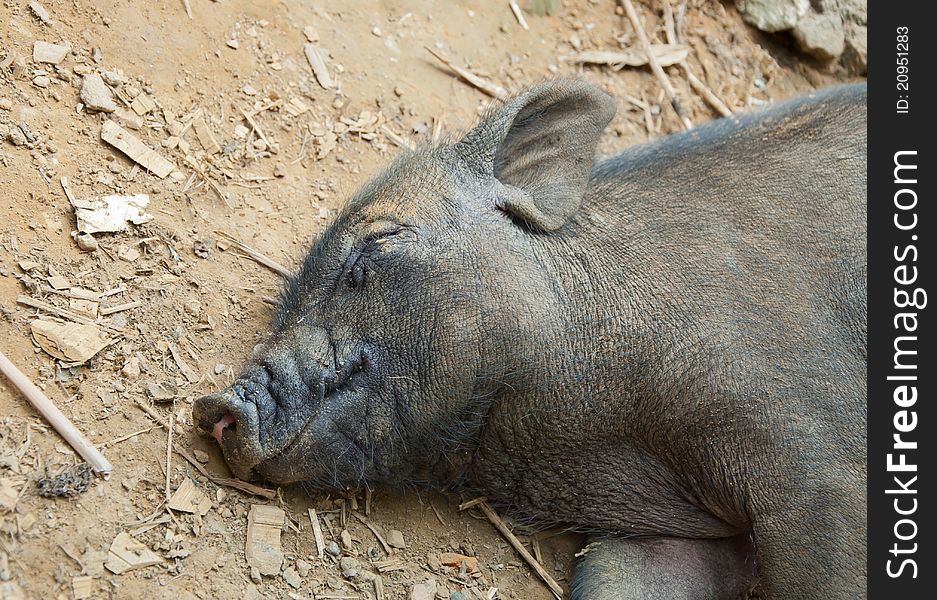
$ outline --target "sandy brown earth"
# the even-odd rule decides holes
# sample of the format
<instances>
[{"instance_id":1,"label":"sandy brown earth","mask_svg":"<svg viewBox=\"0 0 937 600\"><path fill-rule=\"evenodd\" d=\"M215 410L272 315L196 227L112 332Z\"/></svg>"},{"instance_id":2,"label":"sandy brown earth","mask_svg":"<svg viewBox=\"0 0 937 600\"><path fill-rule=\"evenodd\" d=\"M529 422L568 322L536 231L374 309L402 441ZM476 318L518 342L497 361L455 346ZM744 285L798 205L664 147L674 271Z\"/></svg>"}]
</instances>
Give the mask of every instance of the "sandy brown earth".
<instances>
[{"instance_id":1,"label":"sandy brown earth","mask_svg":"<svg viewBox=\"0 0 937 600\"><path fill-rule=\"evenodd\" d=\"M409 598L415 585L435 578L439 598L551 598L551 594L490 524L473 511L457 512L458 499L424 491L374 490L368 520L386 537L401 531L406 546L387 555L372 532L350 514L352 501L364 512L364 492L350 492L346 498L316 496L299 488L281 489L269 500L214 484L177 453L170 455L170 493L189 479L205 498L206 515L166 510L167 433L140 406L177 425L176 443L214 474L228 474L215 446L191 431L192 399L229 382L268 320L282 278L236 249L221 232L232 235L284 266L296 265L307 245L351 192L390 159L399 144L464 130L492 99L454 77L424 49L430 47L510 90L556 74L578 74L603 86L617 98L620 111L602 141L606 153L677 131L681 126L648 68L579 67L563 59L575 51L634 49L637 36L613 0L563 1L553 16L526 15L530 30L521 29L506 1L328 0L321 2L42 0L50 22L41 21L25 0L3 0L0 11L0 347L114 463L110 480L92 477L88 489L74 496L42 497L40 481L80 462L69 447L4 380L0 381L0 598L374 598L378 562L384 598ZM688 47L690 68L733 110L746 110L848 77L796 56L785 42L745 27L730 2L674 2L676 38ZM64 176L79 201L114 194L148 194L151 221L119 233L96 234L96 250L82 250L74 237L77 217L59 182ZM246 516L252 504L279 505L287 516L281 534L284 573L258 578L245 561ZM58 346L34 334L37 320L55 323L79 319L95 324L110 342L85 362L51 354ZM102 122L114 118L175 166L174 172L161 180L101 140ZM535 539L517 530L524 543L538 547L543 566L563 585L569 578L577 535L542 533ZM116 537L126 531L156 556L157 564L118 574L102 566ZM338 557L318 557L307 508L317 509L327 542L346 537L342 556L356 558L364 575L344 577ZM119 112L109 115L84 108L78 94L85 76L101 72ZM682 70L671 66L667 71L695 124L718 116L689 86ZM658 1L636 3L650 35L662 43L667 37ZM309 39L320 49L335 85L323 89L302 52ZM36 40L70 46L58 65L33 61ZM439 564L446 551L478 558L477 573ZM41 309L17 301L24 296L45 303ZM57 492L80 491L80 478Z\"/></svg>"}]
</instances>

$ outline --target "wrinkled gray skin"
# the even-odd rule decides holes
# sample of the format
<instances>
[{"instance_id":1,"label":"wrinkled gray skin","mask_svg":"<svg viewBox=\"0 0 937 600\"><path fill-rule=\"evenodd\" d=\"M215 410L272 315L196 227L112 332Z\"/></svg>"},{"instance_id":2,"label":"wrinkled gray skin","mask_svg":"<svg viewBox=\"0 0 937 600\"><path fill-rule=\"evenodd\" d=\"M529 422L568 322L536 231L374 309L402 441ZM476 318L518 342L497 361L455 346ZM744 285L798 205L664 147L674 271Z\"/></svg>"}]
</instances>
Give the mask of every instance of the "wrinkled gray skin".
<instances>
[{"instance_id":1,"label":"wrinkled gray skin","mask_svg":"<svg viewBox=\"0 0 937 600\"><path fill-rule=\"evenodd\" d=\"M361 484L424 485L485 494L497 507L532 525L564 524L595 533L597 542L577 567L571 598L736 598L749 590L757 574L759 594L767 598L858 598L865 594L866 148L866 87L857 85L814 94L760 113L720 121L595 161L598 137L616 110L611 97L584 82L567 80L541 84L503 105L460 141L405 155L360 191L315 243L298 274L288 284L269 334L232 388L197 401L194 418L205 431L214 431L235 474L283 483L301 481L314 488L339 488Z\"/></svg>"}]
</instances>

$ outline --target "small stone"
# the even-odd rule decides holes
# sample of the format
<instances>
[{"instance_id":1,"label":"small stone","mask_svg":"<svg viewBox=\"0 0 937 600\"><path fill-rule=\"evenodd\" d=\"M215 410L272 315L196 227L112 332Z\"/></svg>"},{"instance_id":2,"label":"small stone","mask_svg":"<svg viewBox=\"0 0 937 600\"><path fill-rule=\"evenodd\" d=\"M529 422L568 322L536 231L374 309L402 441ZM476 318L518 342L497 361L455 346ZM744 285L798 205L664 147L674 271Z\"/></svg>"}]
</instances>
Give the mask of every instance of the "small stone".
<instances>
[{"instance_id":1,"label":"small stone","mask_svg":"<svg viewBox=\"0 0 937 600\"><path fill-rule=\"evenodd\" d=\"M340 561L340 566L343 577L350 580L355 578L361 573L358 561L354 558L350 557L343 557Z\"/></svg>"},{"instance_id":2,"label":"small stone","mask_svg":"<svg viewBox=\"0 0 937 600\"><path fill-rule=\"evenodd\" d=\"M341 545L346 549L352 549L353 545L353 540L351 534L346 530L341 530L340 535Z\"/></svg>"},{"instance_id":3,"label":"small stone","mask_svg":"<svg viewBox=\"0 0 937 600\"><path fill-rule=\"evenodd\" d=\"M257 138L253 141L252 145L254 149L260 152L267 150L267 143L262 139Z\"/></svg>"},{"instance_id":4,"label":"small stone","mask_svg":"<svg viewBox=\"0 0 937 600\"><path fill-rule=\"evenodd\" d=\"M239 46L239 41L235 38L226 41L226 44L228 47L236 50Z\"/></svg>"},{"instance_id":5,"label":"small stone","mask_svg":"<svg viewBox=\"0 0 937 600\"><path fill-rule=\"evenodd\" d=\"M80 98L87 108L97 111L109 113L114 112L117 108L111 92L102 79L100 75L94 74L90 74L83 77L82 86L80 92Z\"/></svg>"},{"instance_id":6,"label":"small stone","mask_svg":"<svg viewBox=\"0 0 937 600\"><path fill-rule=\"evenodd\" d=\"M332 556L337 557L341 554L341 550L338 544L334 540L327 543L325 551Z\"/></svg>"},{"instance_id":7,"label":"small stone","mask_svg":"<svg viewBox=\"0 0 937 600\"><path fill-rule=\"evenodd\" d=\"M214 366L213 370L215 375L219 375L223 373L224 373L228 366L223 363L218 363Z\"/></svg>"},{"instance_id":8,"label":"small stone","mask_svg":"<svg viewBox=\"0 0 937 600\"><path fill-rule=\"evenodd\" d=\"M33 49L33 60L40 63L59 64L65 57L70 49L68 46L50 43L42 41L35 41Z\"/></svg>"},{"instance_id":9,"label":"small stone","mask_svg":"<svg viewBox=\"0 0 937 600\"><path fill-rule=\"evenodd\" d=\"M376 27L373 27L371 31L372 35L376 36L377 37L382 37L383 33L379 27L375 26Z\"/></svg>"},{"instance_id":10,"label":"small stone","mask_svg":"<svg viewBox=\"0 0 937 600\"><path fill-rule=\"evenodd\" d=\"M413 585L410 594L410 600L434 600L437 592L437 583L435 578L428 578L425 582Z\"/></svg>"},{"instance_id":11,"label":"small stone","mask_svg":"<svg viewBox=\"0 0 937 600\"><path fill-rule=\"evenodd\" d=\"M309 573L311 569L312 565L304 560L298 559L295 564L296 570L301 577L306 577Z\"/></svg>"},{"instance_id":12,"label":"small stone","mask_svg":"<svg viewBox=\"0 0 937 600\"><path fill-rule=\"evenodd\" d=\"M301 585L302 581L298 573L294 567L288 567L282 572L282 576L285 582L293 588L298 589Z\"/></svg>"},{"instance_id":13,"label":"small stone","mask_svg":"<svg viewBox=\"0 0 937 600\"><path fill-rule=\"evenodd\" d=\"M114 120L127 129L136 130L142 129L145 123L145 118L131 110L120 107L113 112Z\"/></svg>"},{"instance_id":14,"label":"small stone","mask_svg":"<svg viewBox=\"0 0 937 600\"><path fill-rule=\"evenodd\" d=\"M29 2L28 6L31 10L42 23L46 25L51 25L52 23L51 18L48 12L39 2L34 0L34 1Z\"/></svg>"},{"instance_id":15,"label":"small stone","mask_svg":"<svg viewBox=\"0 0 937 600\"><path fill-rule=\"evenodd\" d=\"M791 29L797 22L799 18L806 14L810 7L810 0L736 0L736 4L745 22L765 32L777 32Z\"/></svg>"},{"instance_id":16,"label":"small stone","mask_svg":"<svg viewBox=\"0 0 937 600\"><path fill-rule=\"evenodd\" d=\"M191 316L196 317L200 315L202 308L202 304L197 298L193 298L186 301L183 306L185 312Z\"/></svg>"},{"instance_id":17,"label":"small stone","mask_svg":"<svg viewBox=\"0 0 937 600\"><path fill-rule=\"evenodd\" d=\"M76 243L79 249L86 252L92 252L98 249L98 244L95 238L91 234L85 233L80 233L75 237Z\"/></svg>"},{"instance_id":18,"label":"small stone","mask_svg":"<svg viewBox=\"0 0 937 600\"><path fill-rule=\"evenodd\" d=\"M104 82L112 86L120 86L128 81L127 77L117 71L112 71L102 70L100 75Z\"/></svg>"},{"instance_id":19,"label":"small stone","mask_svg":"<svg viewBox=\"0 0 937 600\"><path fill-rule=\"evenodd\" d=\"M193 252L196 257L203 259L208 259L210 255L211 249L211 242L207 240L195 240L193 243Z\"/></svg>"},{"instance_id":20,"label":"small stone","mask_svg":"<svg viewBox=\"0 0 937 600\"><path fill-rule=\"evenodd\" d=\"M193 452L193 454L196 460L201 463L204 464L208 463L209 459L209 455L205 452L196 448Z\"/></svg>"},{"instance_id":21,"label":"small stone","mask_svg":"<svg viewBox=\"0 0 937 600\"><path fill-rule=\"evenodd\" d=\"M40 75L33 79L33 84L41 88L46 88L50 85L51 81L49 77L44 75Z\"/></svg>"},{"instance_id":22,"label":"small stone","mask_svg":"<svg viewBox=\"0 0 937 600\"><path fill-rule=\"evenodd\" d=\"M262 580L261 574L259 568L253 565L250 569L250 578L252 582L256 584L261 584Z\"/></svg>"},{"instance_id":23,"label":"small stone","mask_svg":"<svg viewBox=\"0 0 937 600\"><path fill-rule=\"evenodd\" d=\"M843 52L845 48L845 37L842 19L839 15L831 14L811 14L799 20L794 28L792 33L801 50L814 56L821 60L828 61L838 58Z\"/></svg>"},{"instance_id":24,"label":"small stone","mask_svg":"<svg viewBox=\"0 0 937 600\"><path fill-rule=\"evenodd\" d=\"M449 600L467 600L465 594L460 591L452 591L449 596Z\"/></svg>"},{"instance_id":25,"label":"small stone","mask_svg":"<svg viewBox=\"0 0 937 600\"><path fill-rule=\"evenodd\" d=\"M26 58L20 55L15 55L11 64L11 73L14 79L20 79L26 74L27 68Z\"/></svg>"},{"instance_id":26,"label":"small stone","mask_svg":"<svg viewBox=\"0 0 937 600\"><path fill-rule=\"evenodd\" d=\"M141 367L140 360L136 356L127 361L121 370L121 375L129 379L134 380L138 378L141 374Z\"/></svg>"},{"instance_id":27,"label":"small stone","mask_svg":"<svg viewBox=\"0 0 937 600\"><path fill-rule=\"evenodd\" d=\"M274 176L280 178L285 177L287 173L287 168L285 164L281 162L276 164L274 171Z\"/></svg>"},{"instance_id":28,"label":"small stone","mask_svg":"<svg viewBox=\"0 0 937 600\"><path fill-rule=\"evenodd\" d=\"M13 102L8 98L0 98L0 109L7 110L12 110L13 106Z\"/></svg>"},{"instance_id":29,"label":"small stone","mask_svg":"<svg viewBox=\"0 0 937 600\"><path fill-rule=\"evenodd\" d=\"M249 84L244 85L241 90L245 95L249 96L253 96L257 94L258 93L256 89L252 86Z\"/></svg>"},{"instance_id":30,"label":"small stone","mask_svg":"<svg viewBox=\"0 0 937 600\"><path fill-rule=\"evenodd\" d=\"M388 545L395 548L402 549L406 548L406 544L402 532L394 529L389 531L386 538Z\"/></svg>"},{"instance_id":31,"label":"small stone","mask_svg":"<svg viewBox=\"0 0 937 600\"><path fill-rule=\"evenodd\" d=\"M11 127L7 137L10 142L15 146L22 146L27 145L28 141L24 133L19 127L14 126Z\"/></svg>"}]
</instances>

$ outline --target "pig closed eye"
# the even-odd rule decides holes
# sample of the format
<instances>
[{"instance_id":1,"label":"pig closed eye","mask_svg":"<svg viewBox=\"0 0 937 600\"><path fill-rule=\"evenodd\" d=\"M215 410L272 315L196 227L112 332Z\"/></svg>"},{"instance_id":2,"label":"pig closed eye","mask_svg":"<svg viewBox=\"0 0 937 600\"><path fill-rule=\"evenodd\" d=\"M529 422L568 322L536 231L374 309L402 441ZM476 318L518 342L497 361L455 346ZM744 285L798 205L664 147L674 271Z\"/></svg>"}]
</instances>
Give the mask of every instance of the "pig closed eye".
<instances>
[{"instance_id":1,"label":"pig closed eye","mask_svg":"<svg viewBox=\"0 0 937 600\"><path fill-rule=\"evenodd\" d=\"M363 259L384 251L388 248L388 242L406 230L402 227L373 233L365 238L352 253L348 262L349 266L345 269L345 282L349 289L359 289L364 285L367 268Z\"/></svg>"}]
</instances>

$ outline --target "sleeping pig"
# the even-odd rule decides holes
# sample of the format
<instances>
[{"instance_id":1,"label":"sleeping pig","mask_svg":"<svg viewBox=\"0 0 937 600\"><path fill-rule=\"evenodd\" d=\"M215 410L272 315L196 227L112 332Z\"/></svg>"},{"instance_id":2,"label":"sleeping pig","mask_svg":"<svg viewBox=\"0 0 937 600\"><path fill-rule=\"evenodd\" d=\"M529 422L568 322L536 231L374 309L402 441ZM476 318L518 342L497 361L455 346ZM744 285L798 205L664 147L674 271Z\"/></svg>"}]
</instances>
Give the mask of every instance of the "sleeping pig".
<instances>
[{"instance_id":1,"label":"sleeping pig","mask_svg":"<svg viewBox=\"0 0 937 600\"><path fill-rule=\"evenodd\" d=\"M562 525L592 533L593 541L579 563L568 595L577 599L718 599L744 596L756 585L761 598L855 598L865 595L866 453L866 88L862 84L815 93L755 114L728 118L608 157L595 158L597 142L616 110L612 97L579 79L540 83L494 110L464 137L404 154L353 196L313 246L282 294L270 330L230 388L197 400L193 414L199 427L216 438L236 475L334 490L366 484L415 485L486 495L495 507L532 526Z\"/></svg>"}]
</instances>

